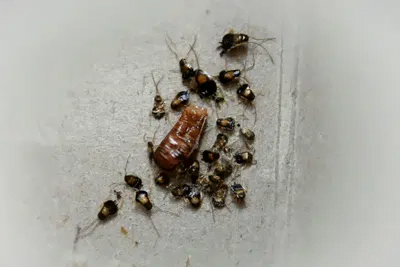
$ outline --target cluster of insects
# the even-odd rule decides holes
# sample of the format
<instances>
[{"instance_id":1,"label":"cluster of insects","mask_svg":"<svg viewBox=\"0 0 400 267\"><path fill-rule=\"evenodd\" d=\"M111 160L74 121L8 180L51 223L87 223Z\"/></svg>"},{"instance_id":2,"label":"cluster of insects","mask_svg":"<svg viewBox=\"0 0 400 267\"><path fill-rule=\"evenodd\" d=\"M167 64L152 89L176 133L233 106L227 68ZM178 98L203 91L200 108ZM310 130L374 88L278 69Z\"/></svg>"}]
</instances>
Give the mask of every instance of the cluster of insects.
<instances>
[{"instance_id":1,"label":"cluster of insects","mask_svg":"<svg viewBox=\"0 0 400 267\"><path fill-rule=\"evenodd\" d=\"M200 68L198 56L195 51L197 37L188 47L188 51L184 58L179 58L175 42L166 34L166 43L168 48L178 61L182 82L186 89L176 93L169 106L173 111L181 112L180 117L162 141L156 146L153 141L147 142L148 159L155 172L153 179L155 184L168 190L172 197L185 200L192 208L199 208L202 204L205 196L209 196L212 209L227 207L226 199L229 194L236 203L244 203L248 189L242 184L235 181L243 169L257 163L254 157L255 150L253 146L255 139L255 134L250 128L242 127L235 116L217 118L213 128L217 128L218 132L211 146L204 150L199 150L199 142L206 131L209 111L205 106L196 105L191 103L193 94L197 94L200 99L207 103L215 102L218 108L225 100L223 89L227 86L236 86L236 93L238 97L245 105L254 107L256 95L245 76L246 72L252 70L256 64L253 53L253 64L248 68L244 62L242 69L229 69L221 70L217 75L212 75ZM128 157L125 168L124 182L119 182L112 184L111 197L104 202L100 208L97 217L94 221L83 228L78 227L76 240L90 233L96 225L117 215L123 204L123 196L127 191L134 195L135 201L149 213L156 207L151 200L149 192L143 189L143 180L134 174L127 174ZM241 33L230 32L224 35L217 48L221 50L220 56L231 56L230 52L240 47L246 47L251 44L255 44L265 50L273 63L272 57L262 45L251 40L260 40ZM151 73L156 93L153 100L153 106L150 113L157 121L168 117L168 105L162 95L160 86L163 76L156 81L155 74ZM197 69L193 67L188 58L192 52L197 64ZM235 149L235 143L242 140L242 146ZM151 221L156 232L160 235L153 221L150 216ZM263 41L273 40L275 38L268 38Z\"/></svg>"}]
</instances>

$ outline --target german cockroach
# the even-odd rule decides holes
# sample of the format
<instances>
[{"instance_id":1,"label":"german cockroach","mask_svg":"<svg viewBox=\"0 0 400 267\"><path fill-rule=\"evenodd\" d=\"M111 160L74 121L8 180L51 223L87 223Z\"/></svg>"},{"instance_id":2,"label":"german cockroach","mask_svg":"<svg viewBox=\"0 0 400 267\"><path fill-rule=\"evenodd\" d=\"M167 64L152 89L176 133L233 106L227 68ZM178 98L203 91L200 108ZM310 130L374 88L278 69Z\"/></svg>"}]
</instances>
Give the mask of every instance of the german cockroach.
<instances>
[{"instance_id":1,"label":"german cockroach","mask_svg":"<svg viewBox=\"0 0 400 267\"><path fill-rule=\"evenodd\" d=\"M206 162L206 163L210 164L216 161L220 158L220 154L216 151L210 150L204 150L202 153L202 161Z\"/></svg>"},{"instance_id":2,"label":"german cockroach","mask_svg":"<svg viewBox=\"0 0 400 267\"><path fill-rule=\"evenodd\" d=\"M195 35L193 44L191 45L189 50L185 58L179 59L177 52L172 49L171 45L173 45L176 50L176 45L168 35L166 35L166 42L167 46L172 53L174 54L176 59L179 63L180 71L182 75L182 79L184 84L189 84L194 76L195 76L195 72L193 68L190 63L187 62L187 58L192 50L197 40L197 36Z\"/></svg>"},{"instance_id":3,"label":"german cockroach","mask_svg":"<svg viewBox=\"0 0 400 267\"><path fill-rule=\"evenodd\" d=\"M142 206L146 208L146 210L151 210L153 206L153 205L148 195L147 191L143 190L140 190L136 192L136 196L135 198L136 202L140 203Z\"/></svg>"},{"instance_id":4,"label":"german cockroach","mask_svg":"<svg viewBox=\"0 0 400 267\"><path fill-rule=\"evenodd\" d=\"M194 160L187 170L187 174L188 174L193 184L195 184L198 178L199 178L200 168L200 164L198 160Z\"/></svg>"},{"instance_id":5,"label":"german cockroach","mask_svg":"<svg viewBox=\"0 0 400 267\"><path fill-rule=\"evenodd\" d=\"M212 196L212 204L217 208L221 208L225 207L225 201L228 191L228 186L224 183L220 183L216 188Z\"/></svg>"},{"instance_id":6,"label":"german cockroach","mask_svg":"<svg viewBox=\"0 0 400 267\"><path fill-rule=\"evenodd\" d=\"M124 172L125 170L124 178L125 184L129 186L131 188L135 190L139 190L143 185L142 183L142 179L137 176L133 174L127 174L127 168L131 154L129 154L126 162ZM120 183L113 183L114 187L115 187L122 184Z\"/></svg>"},{"instance_id":7,"label":"german cockroach","mask_svg":"<svg viewBox=\"0 0 400 267\"><path fill-rule=\"evenodd\" d=\"M202 202L202 196L201 191L196 188L197 187L192 187L192 188L187 197L187 198L192 206L196 208L200 207Z\"/></svg>"},{"instance_id":8,"label":"german cockroach","mask_svg":"<svg viewBox=\"0 0 400 267\"><path fill-rule=\"evenodd\" d=\"M242 84L237 90L237 95L242 98L250 102L254 100L255 99L255 95L253 91L248 84Z\"/></svg>"},{"instance_id":9,"label":"german cockroach","mask_svg":"<svg viewBox=\"0 0 400 267\"><path fill-rule=\"evenodd\" d=\"M165 172L160 172L155 178L155 182L157 185L166 186L170 183L170 179L168 174Z\"/></svg>"},{"instance_id":10,"label":"german cockroach","mask_svg":"<svg viewBox=\"0 0 400 267\"><path fill-rule=\"evenodd\" d=\"M183 107L188 105L189 103L190 97L190 93L187 91L180 91L182 92L178 92L174 99L172 100L171 104L171 108L174 110L181 110Z\"/></svg>"},{"instance_id":11,"label":"german cockroach","mask_svg":"<svg viewBox=\"0 0 400 267\"><path fill-rule=\"evenodd\" d=\"M233 172L233 167L231 163L227 161L222 163L217 163L214 170L214 175L221 177L223 179L225 179L230 176Z\"/></svg>"},{"instance_id":12,"label":"german cockroach","mask_svg":"<svg viewBox=\"0 0 400 267\"><path fill-rule=\"evenodd\" d=\"M205 108L192 105L185 108L180 118L157 148L154 154L154 162L161 168L168 171L172 170L180 163L188 160L193 152L197 147L205 125L207 121L208 113L206 108Z\"/></svg>"},{"instance_id":13,"label":"german cockroach","mask_svg":"<svg viewBox=\"0 0 400 267\"><path fill-rule=\"evenodd\" d=\"M201 175L196 181L196 185L198 185L201 189L203 192L207 193L211 193L212 191L212 183L207 176Z\"/></svg>"},{"instance_id":14,"label":"german cockroach","mask_svg":"<svg viewBox=\"0 0 400 267\"><path fill-rule=\"evenodd\" d=\"M253 63L250 67L246 68L246 64L244 64L243 69L239 69L223 70L219 73L218 78L221 84L222 83L224 85L239 81L240 78L244 79L246 82L247 80L246 78L242 76L242 73L246 73L248 71L253 69L255 65L255 61L254 54L253 55Z\"/></svg>"},{"instance_id":15,"label":"german cockroach","mask_svg":"<svg viewBox=\"0 0 400 267\"><path fill-rule=\"evenodd\" d=\"M156 83L154 76L153 71L151 74L154 85L156 89L156 95L154 98L154 103L152 111L153 118L160 119L164 117L166 113L165 109L165 105L164 101L159 92L159 88L158 86L164 76L162 76Z\"/></svg>"},{"instance_id":16,"label":"german cockroach","mask_svg":"<svg viewBox=\"0 0 400 267\"><path fill-rule=\"evenodd\" d=\"M248 128L240 128L240 132L243 137L245 142L248 148L249 146L250 148L250 144L254 142L255 138L255 133L251 130Z\"/></svg>"},{"instance_id":17,"label":"german cockroach","mask_svg":"<svg viewBox=\"0 0 400 267\"><path fill-rule=\"evenodd\" d=\"M172 188L171 190L171 194L175 197L179 198L184 197L188 197L191 190L191 186L190 186L186 184L182 184L184 185L179 185Z\"/></svg>"},{"instance_id":18,"label":"german cockroach","mask_svg":"<svg viewBox=\"0 0 400 267\"><path fill-rule=\"evenodd\" d=\"M241 184L235 183L232 185L231 186L231 191L232 195L237 201L241 201L244 200L245 197L247 192L247 189L242 186Z\"/></svg>"},{"instance_id":19,"label":"german cockroach","mask_svg":"<svg viewBox=\"0 0 400 267\"><path fill-rule=\"evenodd\" d=\"M197 85L198 89L197 91L201 99L202 98L206 98L211 97L215 98L215 97L217 90L217 85L215 81L211 75L204 71L199 69L195 70L195 81Z\"/></svg>"},{"instance_id":20,"label":"german cockroach","mask_svg":"<svg viewBox=\"0 0 400 267\"><path fill-rule=\"evenodd\" d=\"M232 29L226 34L224 35L221 42L217 49L221 49L220 55L221 57L226 53L237 47L246 45L250 43L250 44L254 44L264 49L268 55L272 63L274 64L274 61L271 55L266 48L259 43L255 42L249 41L250 39L262 41L271 41L277 39L275 38L257 39L246 34L240 33L234 33Z\"/></svg>"},{"instance_id":21,"label":"german cockroach","mask_svg":"<svg viewBox=\"0 0 400 267\"><path fill-rule=\"evenodd\" d=\"M228 136L222 133L219 133L216 138L216 140L213 145L212 148L214 150L223 150L227 144L228 142Z\"/></svg>"},{"instance_id":22,"label":"german cockroach","mask_svg":"<svg viewBox=\"0 0 400 267\"><path fill-rule=\"evenodd\" d=\"M223 181L223 178L222 177L215 174L211 174L213 175L209 175L208 178L212 183L217 184L218 184Z\"/></svg>"},{"instance_id":23,"label":"german cockroach","mask_svg":"<svg viewBox=\"0 0 400 267\"><path fill-rule=\"evenodd\" d=\"M218 118L216 122L216 124L219 128L224 130L227 131L233 131L235 130L236 122L234 118L232 117L228 117L224 118Z\"/></svg>"},{"instance_id":24,"label":"german cockroach","mask_svg":"<svg viewBox=\"0 0 400 267\"><path fill-rule=\"evenodd\" d=\"M234 156L234 160L237 164L242 165L247 165L256 164L256 162L253 158L253 154L250 152L247 151L243 152L236 152Z\"/></svg>"}]
</instances>

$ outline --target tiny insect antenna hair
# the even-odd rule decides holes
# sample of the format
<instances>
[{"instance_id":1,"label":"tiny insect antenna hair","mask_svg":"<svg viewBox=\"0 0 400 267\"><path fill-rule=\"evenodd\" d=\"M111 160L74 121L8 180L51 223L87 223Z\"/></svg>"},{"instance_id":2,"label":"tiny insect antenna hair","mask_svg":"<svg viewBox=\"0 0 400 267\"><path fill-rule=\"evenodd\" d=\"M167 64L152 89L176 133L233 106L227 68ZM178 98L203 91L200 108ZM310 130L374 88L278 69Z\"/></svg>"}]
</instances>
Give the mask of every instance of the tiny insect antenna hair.
<instances>
[{"instance_id":1,"label":"tiny insect antenna hair","mask_svg":"<svg viewBox=\"0 0 400 267\"><path fill-rule=\"evenodd\" d=\"M265 51L266 51L266 52L270 59L273 64L275 64L274 60L272 56L266 48L259 43L250 41L247 43L254 44L260 47ZM256 40L261 40L265 42L268 41L274 40L277 38L271 38L261 39L257 39L253 37L250 38Z\"/></svg>"},{"instance_id":2,"label":"tiny insect antenna hair","mask_svg":"<svg viewBox=\"0 0 400 267\"><path fill-rule=\"evenodd\" d=\"M189 52L192 51L194 55L196 60L197 68L200 69L199 61L198 56L194 49L194 44L192 45L190 45L190 49Z\"/></svg>"},{"instance_id":3,"label":"tiny insect antenna hair","mask_svg":"<svg viewBox=\"0 0 400 267\"><path fill-rule=\"evenodd\" d=\"M159 88L158 86L161 81L164 77L164 74L156 83L154 76L154 72L155 71L151 72L152 79L155 87L156 87L156 91L158 95L159 93Z\"/></svg>"},{"instance_id":4,"label":"tiny insect antenna hair","mask_svg":"<svg viewBox=\"0 0 400 267\"><path fill-rule=\"evenodd\" d=\"M177 52L177 47L175 43L167 33L165 41L167 45L167 46L171 53L173 53L177 61L179 61L180 60ZM197 35L195 35L194 38L194 40L191 46L195 47L197 40ZM190 48L185 57L186 59L189 55L191 50ZM170 47L173 46L174 48Z\"/></svg>"}]
</instances>

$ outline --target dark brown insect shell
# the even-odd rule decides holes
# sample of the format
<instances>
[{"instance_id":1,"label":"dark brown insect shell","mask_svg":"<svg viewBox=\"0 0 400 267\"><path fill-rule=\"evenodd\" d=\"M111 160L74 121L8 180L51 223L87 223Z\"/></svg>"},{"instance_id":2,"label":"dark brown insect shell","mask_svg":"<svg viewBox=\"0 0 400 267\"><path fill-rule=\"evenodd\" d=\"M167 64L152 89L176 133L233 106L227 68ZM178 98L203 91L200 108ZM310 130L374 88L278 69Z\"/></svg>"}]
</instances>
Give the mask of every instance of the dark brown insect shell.
<instances>
[{"instance_id":1,"label":"dark brown insect shell","mask_svg":"<svg viewBox=\"0 0 400 267\"><path fill-rule=\"evenodd\" d=\"M163 171L159 173L155 178L155 182L157 185L166 186L170 183L170 178L168 174L165 172Z\"/></svg>"},{"instance_id":2,"label":"dark brown insect shell","mask_svg":"<svg viewBox=\"0 0 400 267\"><path fill-rule=\"evenodd\" d=\"M140 203L143 206L148 210L151 210L153 206L153 205L149 197L147 192L143 190L140 190L136 192L136 196L135 198L136 202Z\"/></svg>"},{"instance_id":3,"label":"dark brown insect shell","mask_svg":"<svg viewBox=\"0 0 400 267\"><path fill-rule=\"evenodd\" d=\"M233 70L223 70L219 73L218 78L221 83L225 85L230 83L238 81L237 77L238 78L239 78L241 74L241 70L237 69Z\"/></svg>"},{"instance_id":4,"label":"dark brown insect shell","mask_svg":"<svg viewBox=\"0 0 400 267\"><path fill-rule=\"evenodd\" d=\"M208 113L206 108L190 105L184 109L180 118L173 127L157 148L154 154L154 162L162 169L169 171L173 170L179 163L189 159L191 155L198 146L202 134L207 121Z\"/></svg>"},{"instance_id":5,"label":"dark brown insect shell","mask_svg":"<svg viewBox=\"0 0 400 267\"><path fill-rule=\"evenodd\" d=\"M223 50L220 52L220 56L222 56L227 52L232 49L241 45L246 44L249 40L249 36L245 34L239 33L233 33L231 32L224 35L221 42L220 41L220 45L218 48Z\"/></svg>"},{"instance_id":6,"label":"dark brown insect shell","mask_svg":"<svg viewBox=\"0 0 400 267\"><path fill-rule=\"evenodd\" d=\"M106 220L108 218L113 215L115 215L118 211L118 206L116 202L112 200L105 201L99 213L98 214L98 219L102 221Z\"/></svg>"},{"instance_id":7,"label":"dark brown insect shell","mask_svg":"<svg viewBox=\"0 0 400 267\"><path fill-rule=\"evenodd\" d=\"M255 99L255 95L253 91L248 84L242 84L237 90L237 92L238 96L250 102L254 100Z\"/></svg>"}]
</instances>

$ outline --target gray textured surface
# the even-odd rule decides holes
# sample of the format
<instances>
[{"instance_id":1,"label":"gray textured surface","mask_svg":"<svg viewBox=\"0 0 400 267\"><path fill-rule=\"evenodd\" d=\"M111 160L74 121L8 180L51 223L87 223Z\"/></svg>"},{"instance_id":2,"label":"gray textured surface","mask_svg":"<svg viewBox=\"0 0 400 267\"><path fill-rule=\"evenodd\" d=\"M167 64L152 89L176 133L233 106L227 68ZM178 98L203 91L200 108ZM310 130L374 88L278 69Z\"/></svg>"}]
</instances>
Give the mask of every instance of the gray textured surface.
<instances>
[{"instance_id":1,"label":"gray textured surface","mask_svg":"<svg viewBox=\"0 0 400 267\"><path fill-rule=\"evenodd\" d=\"M394 11L397 4L381 5L371 2L361 9L353 0L343 9L344 2L310 1L300 4L293 1L176 1L97 1L95 5L75 1L59 4L42 1L32 4L24 2L1 2L0 16L2 41L0 45L2 78L0 82L3 94L1 106L3 116L2 153L2 210L8 216L2 216L2 266L72 266L79 261L83 266L184 266L188 255L193 266L395 266L395 249L399 239L398 213L387 208L400 200L392 192L396 182L394 167L398 154L385 151L399 142L389 143L397 129L389 120L398 109L395 103L399 82L395 72L399 36ZM221 36L230 27L257 36L276 36L278 42L267 46L277 62L274 67L258 49L256 69L248 74L254 87L264 94L257 99L258 119L256 130L257 166L242 172L241 180L249 189L247 207L242 210L230 205L232 212L217 210L215 225L207 202L199 211L193 211L183 203L167 199L163 202L164 193L152 184L152 171L146 159L143 134L152 135L159 123L148 120L154 89L150 82L142 90L142 78L153 70L166 76L161 85L163 95L170 100L174 93L182 88L175 60L165 46L164 37L167 31L184 51L196 32L201 67L214 74L225 65L214 49ZM181 213L179 220L161 211L152 216L162 236L154 246L157 237L147 217L127 200L119 216L80 242L75 255L71 253L76 223L89 223L95 216L100 203L107 197L110 183L120 180L126 158L133 151L134 156L128 168L144 178L146 187L150 187L154 203L163 209ZM242 110L232 103L220 113L239 115ZM160 141L170 127L162 121L156 140ZM129 230L129 238L120 233L121 225ZM210 143L214 135L212 130L202 143ZM209 119L210 125L216 117L213 113ZM171 121L175 121L178 115L171 115Z\"/></svg>"}]
</instances>

